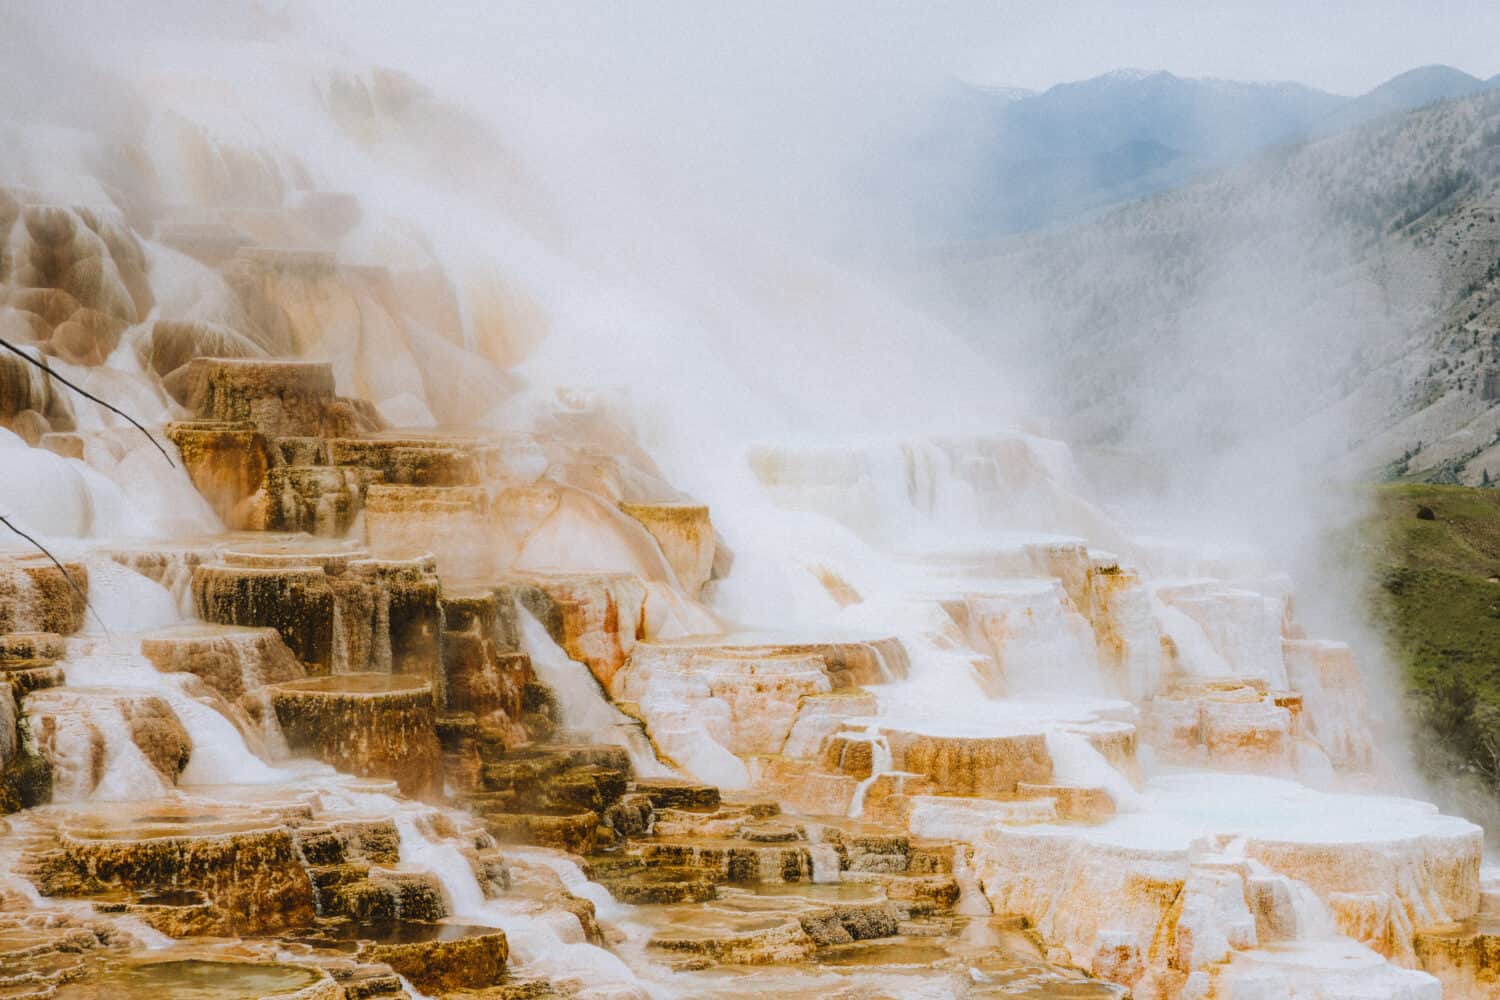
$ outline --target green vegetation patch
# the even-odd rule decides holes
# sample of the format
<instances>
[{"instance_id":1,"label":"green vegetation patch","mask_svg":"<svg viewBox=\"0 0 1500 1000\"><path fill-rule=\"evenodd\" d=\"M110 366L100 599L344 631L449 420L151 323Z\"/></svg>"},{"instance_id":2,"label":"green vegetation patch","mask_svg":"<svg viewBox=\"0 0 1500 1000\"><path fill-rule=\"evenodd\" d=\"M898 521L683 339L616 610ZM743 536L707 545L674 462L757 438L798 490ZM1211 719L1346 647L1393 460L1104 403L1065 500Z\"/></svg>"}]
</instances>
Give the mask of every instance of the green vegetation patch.
<instances>
[{"instance_id":1,"label":"green vegetation patch","mask_svg":"<svg viewBox=\"0 0 1500 1000\"><path fill-rule=\"evenodd\" d=\"M1500 491L1449 485L1395 484L1374 487L1374 504L1359 529L1359 542L1368 549L1372 571L1371 614L1405 680L1406 707L1417 736L1415 750L1417 765L1431 777L1445 779L1464 774L1479 779L1491 792L1500 788Z\"/></svg>"}]
</instances>

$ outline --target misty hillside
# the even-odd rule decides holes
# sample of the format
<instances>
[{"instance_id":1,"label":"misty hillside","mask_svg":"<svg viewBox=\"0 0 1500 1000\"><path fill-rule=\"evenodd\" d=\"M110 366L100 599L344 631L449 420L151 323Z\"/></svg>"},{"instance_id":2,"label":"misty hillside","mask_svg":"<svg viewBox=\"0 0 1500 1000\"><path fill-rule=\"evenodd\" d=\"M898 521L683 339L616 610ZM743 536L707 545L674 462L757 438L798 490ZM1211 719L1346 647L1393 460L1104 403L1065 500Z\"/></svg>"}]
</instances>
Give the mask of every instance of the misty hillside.
<instances>
[{"instance_id":1,"label":"misty hillside","mask_svg":"<svg viewBox=\"0 0 1500 1000\"><path fill-rule=\"evenodd\" d=\"M1060 84L1042 92L957 86L934 111L929 129L904 153L908 167L901 179L902 195L920 203L919 217L938 218L945 238L974 239L1034 229L1115 204L1176 187L1211 169L1229 165L1258 150L1343 131L1376 118L1479 92L1493 85L1448 66L1428 66L1410 70L1358 97L1334 95L1295 83L1259 83L1183 78L1164 71L1119 70L1083 81Z\"/></svg>"},{"instance_id":2,"label":"misty hillside","mask_svg":"<svg viewBox=\"0 0 1500 1000\"><path fill-rule=\"evenodd\" d=\"M1365 123L1383 115L1421 108L1436 102L1468 96L1495 86L1495 80L1485 81L1449 66L1434 65L1421 67L1403 73L1380 85L1364 95L1341 104L1335 111L1317 124L1317 131L1326 134Z\"/></svg>"},{"instance_id":3,"label":"misty hillside","mask_svg":"<svg viewBox=\"0 0 1500 1000\"><path fill-rule=\"evenodd\" d=\"M1364 127L1295 148L1283 147L1174 191L1115 209L1078 226L957 251L937 271L969 311L959 319L998 354L1019 336L1025 348L1001 357L1049 378L1043 400L1062 416L1066 432L1097 445L1139 448L1228 447L1246 433L1291 435L1320 444L1326 457L1362 473L1476 481L1500 477L1500 95L1492 90L1403 115L1384 117Z\"/></svg>"}]
</instances>

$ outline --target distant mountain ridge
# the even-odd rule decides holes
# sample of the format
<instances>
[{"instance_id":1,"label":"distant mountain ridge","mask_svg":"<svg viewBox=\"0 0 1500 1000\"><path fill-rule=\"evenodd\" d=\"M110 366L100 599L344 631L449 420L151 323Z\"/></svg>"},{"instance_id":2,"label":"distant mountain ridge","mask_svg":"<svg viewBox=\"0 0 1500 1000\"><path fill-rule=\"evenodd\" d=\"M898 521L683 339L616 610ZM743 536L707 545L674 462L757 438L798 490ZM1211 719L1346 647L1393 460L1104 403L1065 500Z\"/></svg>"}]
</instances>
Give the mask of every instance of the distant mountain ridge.
<instances>
[{"instance_id":1,"label":"distant mountain ridge","mask_svg":"<svg viewBox=\"0 0 1500 1000\"><path fill-rule=\"evenodd\" d=\"M917 236L929 243L988 238L1048 226L1115 204L1173 188L1209 170L1228 165L1262 149L1346 131L1385 115L1468 96L1500 85L1500 76L1485 81L1446 65L1412 69L1355 98L1336 95L1294 82L1258 83L1180 77L1165 71L1124 69L1034 92L1011 88L956 84L939 104L928 129L898 156L905 168L883 182L883 194L906 206L913 220L938 220Z\"/></svg>"},{"instance_id":2,"label":"distant mountain ridge","mask_svg":"<svg viewBox=\"0 0 1500 1000\"><path fill-rule=\"evenodd\" d=\"M1385 114L1405 112L1441 101L1465 97L1500 85L1500 74L1486 81L1449 66L1431 65L1413 69L1394 77L1363 95L1349 100L1317 125L1319 134L1329 134L1365 123Z\"/></svg>"},{"instance_id":3,"label":"distant mountain ridge","mask_svg":"<svg viewBox=\"0 0 1500 1000\"><path fill-rule=\"evenodd\" d=\"M1035 379L1067 437L1104 448L1194 448L1193 455L1222 450L1246 432L1316 444L1325 461L1365 477L1471 483L1500 482L1500 89L1489 87L1413 111L1379 113L1365 125L1310 142L1277 147L1170 191L1109 210L1078 224L953 249L934 272L967 308L958 319L999 353L1003 342L1022 335L1023 349L1007 363L1031 360L1052 382Z\"/></svg>"}]
</instances>

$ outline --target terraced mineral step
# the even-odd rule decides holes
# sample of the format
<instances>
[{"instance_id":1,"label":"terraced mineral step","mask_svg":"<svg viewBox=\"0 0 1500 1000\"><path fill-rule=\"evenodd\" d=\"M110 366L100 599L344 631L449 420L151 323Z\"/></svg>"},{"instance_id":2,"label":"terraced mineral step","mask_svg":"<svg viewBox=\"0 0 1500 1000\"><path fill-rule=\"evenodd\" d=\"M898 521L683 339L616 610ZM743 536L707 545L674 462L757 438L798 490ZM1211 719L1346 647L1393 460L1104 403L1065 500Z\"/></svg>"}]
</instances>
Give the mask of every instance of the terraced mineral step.
<instances>
[{"instance_id":1,"label":"terraced mineral step","mask_svg":"<svg viewBox=\"0 0 1500 1000\"><path fill-rule=\"evenodd\" d=\"M274 627L299 659L314 673L390 670L395 662L442 685L440 588L431 558L388 560L370 558L365 551L342 543L320 543L305 541L231 547L221 553L220 561L198 565L193 571L193 600L200 618L216 624Z\"/></svg>"},{"instance_id":2,"label":"terraced mineral step","mask_svg":"<svg viewBox=\"0 0 1500 1000\"><path fill-rule=\"evenodd\" d=\"M368 487L364 497L365 535L372 554L389 558L405 558L431 553L443 578L456 580L489 579L495 575L498 563L487 494L479 486L444 486L376 483Z\"/></svg>"},{"instance_id":3,"label":"terraced mineral step","mask_svg":"<svg viewBox=\"0 0 1500 1000\"><path fill-rule=\"evenodd\" d=\"M337 468L320 465L289 465L274 466L268 470L260 492L258 518L255 526L269 531L301 531L317 536L340 538L345 537L366 505L368 488L382 476L378 471L359 468Z\"/></svg>"},{"instance_id":4,"label":"terraced mineral step","mask_svg":"<svg viewBox=\"0 0 1500 1000\"><path fill-rule=\"evenodd\" d=\"M510 949L504 932L495 928L449 923L427 924L404 922L359 947L359 957L363 960L385 963L419 988L429 993L464 989L480 989L500 984L505 972Z\"/></svg>"},{"instance_id":5,"label":"terraced mineral step","mask_svg":"<svg viewBox=\"0 0 1500 1000\"><path fill-rule=\"evenodd\" d=\"M230 625L183 624L145 634L140 639L141 652L159 671L192 673L231 702L265 685L303 678L305 671L275 629L267 627L245 627Z\"/></svg>"},{"instance_id":6,"label":"terraced mineral step","mask_svg":"<svg viewBox=\"0 0 1500 1000\"><path fill-rule=\"evenodd\" d=\"M656 809L716 809L720 804L720 791L717 787L680 778L637 778L631 786L633 791L646 795Z\"/></svg>"},{"instance_id":7,"label":"terraced mineral step","mask_svg":"<svg viewBox=\"0 0 1500 1000\"><path fill-rule=\"evenodd\" d=\"M124 900L136 902L190 889L214 907L214 933L264 934L304 925L313 919L313 886L296 850L292 833L280 816L251 808L221 808L209 813L194 810L174 801L166 800L100 810L79 809L64 816L56 836L56 851L36 856L27 874L45 895L84 896L125 892ZM195 915L189 926L200 934L208 921ZM172 903L189 902L189 897L170 896Z\"/></svg>"},{"instance_id":8,"label":"terraced mineral step","mask_svg":"<svg viewBox=\"0 0 1500 1000\"><path fill-rule=\"evenodd\" d=\"M740 632L713 636L696 636L637 644L631 656L631 663L621 680L611 687L616 696L625 700L639 701L652 674L659 668L682 669L700 655L707 654L719 659L732 658L751 660L765 656L813 656L821 659L832 688L837 689L899 679L905 676L909 665L907 655L900 641L890 636L849 634L809 635L796 633Z\"/></svg>"},{"instance_id":9,"label":"terraced mineral step","mask_svg":"<svg viewBox=\"0 0 1500 1000\"><path fill-rule=\"evenodd\" d=\"M483 452L471 441L455 441L438 437L427 438L386 435L362 437L337 437L327 440L328 462L335 466L352 466L376 470L387 484L433 487L477 486L483 481Z\"/></svg>"},{"instance_id":10,"label":"terraced mineral step","mask_svg":"<svg viewBox=\"0 0 1500 1000\"><path fill-rule=\"evenodd\" d=\"M690 596L697 596L712 574L716 550L716 540L707 505L686 502L637 502L621 501L620 510L640 522L658 543L671 566L683 591Z\"/></svg>"},{"instance_id":11,"label":"terraced mineral step","mask_svg":"<svg viewBox=\"0 0 1500 1000\"><path fill-rule=\"evenodd\" d=\"M190 995L207 1000L236 1000L248 996L273 1000L335 1000L344 993L329 975L311 966L196 959L166 960L128 963L84 982L62 986L55 995L56 1000L88 1000L105 995L122 1000L154 1000L163 996Z\"/></svg>"},{"instance_id":12,"label":"terraced mineral step","mask_svg":"<svg viewBox=\"0 0 1500 1000\"><path fill-rule=\"evenodd\" d=\"M189 363L183 377L190 386L187 404L201 419L230 422L248 422L267 437L321 434L326 409L335 397L333 372L330 364L246 358L198 358Z\"/></svg>"},{"instance_id":13,"label":"terraced mineral step","mask_svg":"<svg viewBox=\"0 0 1500 1000\"><path fill-rule=\"evenodd\" d=\"M352 673L283 682L270 687L270 703L291 751L309 753L340 769L360 776L393 779L409 796L434 796L441 791L441 748L436 737L434 700L431 682L423 676L408 674Z\"/></svg>"},{"instance_id":14,"label":"terraced mineral step","mask_svg":"<svg viewBox=\"0 0 1500 1000\"><path fill-rule=\"evenodd\" d=\"M56 662L66 655L66 646L62 637L53 633L41 632L16 632L0 634L0 678L9 683L12 693L18 700L32 692L58 686L64 682L64 670Z\"/></svg>"},{"instance_id":15,"label":"terraced mineral step","mask_svg":"<svg viewBox=\"0 0 1500 1000\"><path fill-rule=\"evenodd\" d=\"M83 628L86 615L85 600L79 595L88 593L88 575L86 567L80 562L65 561L60 568L44 556L33 552L15 553L0 553L0 633L42 632L70 635Z\"/></svg>"}]
</instances>

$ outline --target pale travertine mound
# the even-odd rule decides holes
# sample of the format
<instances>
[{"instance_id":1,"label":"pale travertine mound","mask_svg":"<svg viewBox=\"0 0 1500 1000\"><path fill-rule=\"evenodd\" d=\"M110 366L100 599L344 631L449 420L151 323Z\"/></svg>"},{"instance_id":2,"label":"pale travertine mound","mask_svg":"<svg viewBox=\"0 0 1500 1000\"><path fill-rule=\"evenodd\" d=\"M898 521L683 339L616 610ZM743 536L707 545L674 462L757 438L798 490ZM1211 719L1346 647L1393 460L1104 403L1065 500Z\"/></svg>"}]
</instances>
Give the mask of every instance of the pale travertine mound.
<instances>
[{"instance_id":1,"label":"pale travertine mound","mask_svg":"<svg viewBox=\"0 0 1500 1000\"><path fill-rule=\"evenodd\" d=\"M1154 814L1126 815L1090 828L1044 827L977 831L976 871L995 910L1027 916L1046 939L1066 948L1074 964L1135 988L1179 988L1171 983L1232 958L1233 951L1256 948L1262 934L1297 937L1311 929L1296 923L1320 918L1304 904L1290 909L1280 924L1257 919L1245 900L1275 895L1273 878L1293 880L1294 893L1310 889L1341 930L1402 964L1412 965L1411 936L1390 926L1433 926L1470 918L1478 909L1479 828L1409 800L1324 795L1271 779L1185 774L1147 787L1159 797ZM1297 839L1278 838L1278 820L1289 814L1298 816ZM1191 953L1174 953L1163 943L1173 938L1192 941ZM1188 821L1179 827L1164 821L1165 815ZM1386 916L1369 920L1372 906Z\"/></svg>"}]
</instances>

